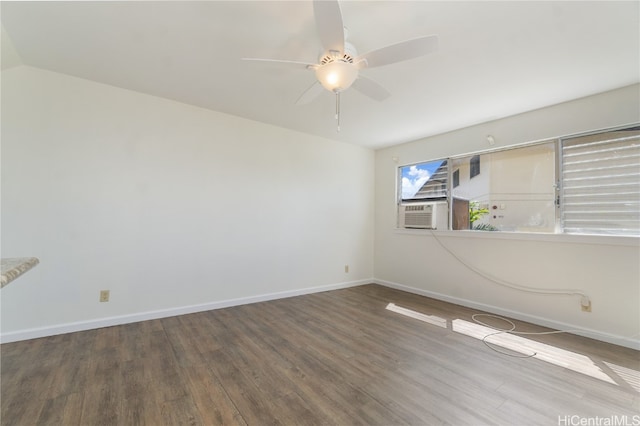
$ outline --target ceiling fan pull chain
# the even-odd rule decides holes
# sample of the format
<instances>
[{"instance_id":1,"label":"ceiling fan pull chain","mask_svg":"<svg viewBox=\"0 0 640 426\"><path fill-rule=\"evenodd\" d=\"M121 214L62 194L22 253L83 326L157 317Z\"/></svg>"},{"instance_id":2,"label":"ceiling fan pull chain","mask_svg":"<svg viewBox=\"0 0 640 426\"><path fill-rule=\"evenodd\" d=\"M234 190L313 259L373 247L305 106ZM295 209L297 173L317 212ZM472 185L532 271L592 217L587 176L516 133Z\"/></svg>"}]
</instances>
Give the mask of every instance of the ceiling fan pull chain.
<instances>
[{"instance_id":1,"label":"ceiling fan pull chain","mask_svg":"<svg viewBox=\"0 0 640 426\"><path fill-rule=\"evenodd\" d=\"M340 132L340 92L336 91L336 113L335 117L337 121L337 132Z\"/></svg>"}]
</instances>

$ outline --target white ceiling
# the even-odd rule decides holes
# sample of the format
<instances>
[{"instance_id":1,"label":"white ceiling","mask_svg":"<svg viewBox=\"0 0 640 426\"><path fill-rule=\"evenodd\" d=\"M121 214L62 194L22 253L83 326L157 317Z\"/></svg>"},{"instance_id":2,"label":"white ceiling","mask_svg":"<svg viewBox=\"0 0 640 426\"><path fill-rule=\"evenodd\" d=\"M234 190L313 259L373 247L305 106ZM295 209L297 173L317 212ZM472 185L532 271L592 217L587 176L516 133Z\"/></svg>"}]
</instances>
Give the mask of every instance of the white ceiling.
<instances>
[{"instance_id":1,"label":"white ceiling","mask_svg":"<svg viewBox=\"0 0 640 426\"><path fill-rule=\"evenodd\" d=\"M374 148L393 145L640 82L639 2L549 1L523 2L341 1L343 19L351 42L362 53L422 35L438 34L440 51L432 55L361 72L387 88L393 96L379 103L351 89L342 94L340 133L336 132L334 95L327 92L310 104L296 107L297 97L315 81L314 73L303 69L239 60L244 57L277 58L316 63L321 50L315 27L311 1L114 2L1 2L1 16L3 27L3 63L9 66L22 63L325 137Z\"/></svg>"}]
</instances>

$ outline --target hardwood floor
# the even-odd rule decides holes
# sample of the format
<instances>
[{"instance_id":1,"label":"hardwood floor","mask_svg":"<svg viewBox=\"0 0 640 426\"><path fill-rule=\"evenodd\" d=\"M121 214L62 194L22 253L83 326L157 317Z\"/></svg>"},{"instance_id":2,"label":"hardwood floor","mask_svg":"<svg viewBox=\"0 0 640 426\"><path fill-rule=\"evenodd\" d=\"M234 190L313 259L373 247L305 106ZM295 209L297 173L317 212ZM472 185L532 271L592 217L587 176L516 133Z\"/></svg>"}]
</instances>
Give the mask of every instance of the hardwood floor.
<instances>
[{"instance_id":1,"label":"hardwood floor","mask_svg":"<svg viewBox=\"0 0 640 426\"><path fill-rule=\"evenodd\" d=\"M517 358L492 351L478 339L458 331L477 330L470 317L477 311L376 285L358 287L157 320L1 345L1 425L155 425L280 424L393 425L398 424L431 425L528 424L571 425L588 418L623 419L638 425L640 406L640 352L568 334L524 337L543 358ZM427 322L385 309L389 303L430 316L433 322ZM546 329L517 321L518 330L537 331Z\"/></svg>"}]
</instances>

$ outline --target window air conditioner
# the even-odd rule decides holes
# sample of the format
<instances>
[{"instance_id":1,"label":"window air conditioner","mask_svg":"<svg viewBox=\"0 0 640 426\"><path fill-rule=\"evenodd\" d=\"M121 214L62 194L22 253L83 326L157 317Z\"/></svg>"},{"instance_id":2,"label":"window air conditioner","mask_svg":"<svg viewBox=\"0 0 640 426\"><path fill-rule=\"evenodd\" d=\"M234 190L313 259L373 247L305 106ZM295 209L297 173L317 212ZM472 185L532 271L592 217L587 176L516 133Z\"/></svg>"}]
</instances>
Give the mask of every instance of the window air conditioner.
<instances>
[{"instance_id":1,"label":"window air conditioner","mask_svg":"<svg viewBox=\"0 0 640 426\"><path fill-rule=\"evenodd\" d=\"M437 210L436 207L436 203L414 203L412 204L400 204L399 221L401 228L426 229L437 229L436 214Z\"/></svg>"}]
</instances>

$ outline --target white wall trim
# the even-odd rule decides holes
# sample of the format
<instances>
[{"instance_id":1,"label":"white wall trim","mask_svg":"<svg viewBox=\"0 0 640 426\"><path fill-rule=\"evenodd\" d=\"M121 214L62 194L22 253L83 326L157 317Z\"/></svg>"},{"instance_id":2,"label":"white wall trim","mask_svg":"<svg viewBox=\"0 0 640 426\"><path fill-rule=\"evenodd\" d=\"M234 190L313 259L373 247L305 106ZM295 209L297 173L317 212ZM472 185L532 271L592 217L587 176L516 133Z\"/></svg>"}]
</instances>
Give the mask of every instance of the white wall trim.
<instances>
[{"instance_id":1,"label":"white wall trim","mask_svg":"<svg viewBox=\"0 0 640 426\"><path fill-rule=\"evenodd\" d=\"M407 292L420 295L471 308L528 322L557 330L572 330L570 334L574 334L633 349L640 350L640 341L629 337L615 335L544 318L494 306L426 290L416 288L393 282L377 279L372 280L377 284Z\"/></svg>"},{"instance_id":2,"label":"white wall trim","mask_svg":"<svg viewBox=\"0 0 640 426\"><path fill-rule=\"evenodd\" d=\"M45 327L22 330L0 334L0 343L7 343L44 337L113 326L176 316L212 310L291 297L346 288L373 283L373 278L305 288L225 300L206 303L131 314L62 324Z\"/></svg>"}]
</instances>

